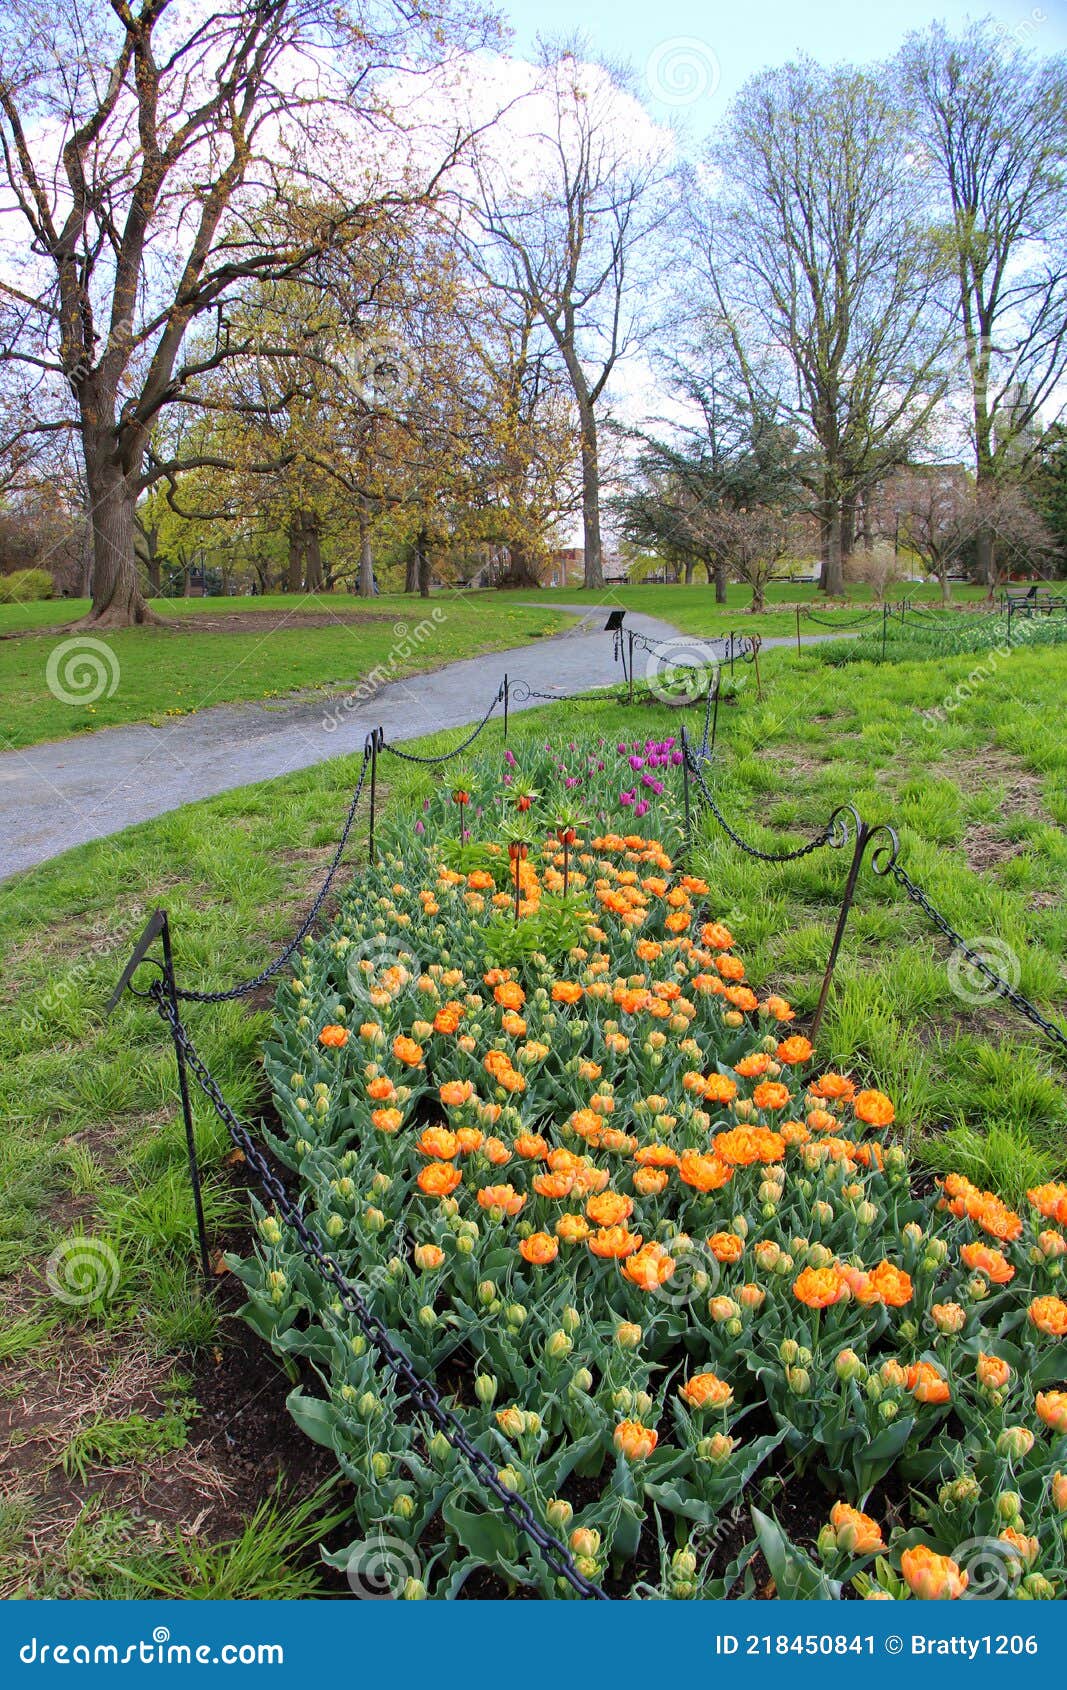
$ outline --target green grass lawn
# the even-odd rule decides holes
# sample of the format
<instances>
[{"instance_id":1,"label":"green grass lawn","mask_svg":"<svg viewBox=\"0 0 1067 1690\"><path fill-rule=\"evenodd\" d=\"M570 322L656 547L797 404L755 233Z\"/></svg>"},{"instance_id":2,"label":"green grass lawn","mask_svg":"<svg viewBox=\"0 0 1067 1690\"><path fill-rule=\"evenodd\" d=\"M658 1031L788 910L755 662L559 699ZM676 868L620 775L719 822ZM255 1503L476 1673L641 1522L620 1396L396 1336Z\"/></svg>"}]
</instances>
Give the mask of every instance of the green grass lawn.
<instances>
[{"instance_id":1,"label":"green grass lawn","mask_svg":"<svg viewBox=\"0 0 1067 1690\"><path fill-rule=\"evenodd\" d=\"M76 671L77 653L85 653L85 633L60 636L55 628L86 608L70 602L0 607L0 632L20 635L0 640L0 747L11 749L121 723L153 721L223 703L277 698L298 690L338 691L359 684L375 673L384 682L442 665L460 652L467 656L518 646L567 626L573 619L549 604L527 608L512 599L437 594L431 602L401 597L364 602L346 595L157 601L160 612L175 622L175 630L140 628L107 635L107 651L89 651L98 668ZM64 660L56 655L64 638L79 642ZM224 626L238 614L246 618L238 629ZM49 659L55 666L56 691L49 685ZM224 625L211 630L200 625L209 618Z\"/></svg>"},{"instance_id":2,"label":"green grass lawn","mask_svg":"<svg viewBox=\"0 0 1067 1690\"><path fill-rule=\"evenodd\" d=\"M169 907L184 983L217 986L253 974L295 928L332 852L358 764L342 759L270 784L238 790L73 851L0 887L0 1312L1 1405L9 1446L0 1487L0 1593L58 1597L231 1593L232 1567L241 1566L245 1599L315 1589L296 1552L315 1532L280 1499L250 1528L250 1509L237 1519L217 1488L233 1479L224 1448L204 1442L193 1380L234 1344L234 1327L200 1286L172 1054L157 1016L128 996L108 1020L102 1007L141 925L158 901ZM1061 896L1067 864L1067 738L1061 725L1067 651L1019 651L999 664L944 727L922 717L973 671L975 658L828 669L813 652L767 654L763 703L751 684L720 718L720 756L709 778L728 819L767 848L804 839L844 800L900 828L901 861L968 939L995 938L1019 956L1021 988L1063 1019L1067 920ZM964 1004L950 990L946 947L896 886L864 870L819 1048L820 1060L873 1078L896 1098L901 1129L934 1167L954 1166L1011 1196L1067 1162L1067 1073L1053 1049L1004 1004ZM776 984L806 1014L814 1004L847 867L844 854L825 850L791 867L768 868L742 855L707 816L694 839L694 866L714 888L709 902L736 932L752 978ZM189 1029L235 1108L253 1116L264 1094L258 1056L268 1011L239 1004L190 1009ZM514 718L511 743L584 724L614 739L679 730L679 713L606 703L558 706ZM50 1296L42 1274L51 1250L79 1233L106 1247L117 1266L97 1304L70 1308ZM234 1189L225 1132L197 1096L195 1110L211 1232L226 1241L248 1200ZM431 776L391 759L384 763L389 806L411 811ZM355 837L349 852L357 873L365 845Z\"/></svg>"}]
</instances>

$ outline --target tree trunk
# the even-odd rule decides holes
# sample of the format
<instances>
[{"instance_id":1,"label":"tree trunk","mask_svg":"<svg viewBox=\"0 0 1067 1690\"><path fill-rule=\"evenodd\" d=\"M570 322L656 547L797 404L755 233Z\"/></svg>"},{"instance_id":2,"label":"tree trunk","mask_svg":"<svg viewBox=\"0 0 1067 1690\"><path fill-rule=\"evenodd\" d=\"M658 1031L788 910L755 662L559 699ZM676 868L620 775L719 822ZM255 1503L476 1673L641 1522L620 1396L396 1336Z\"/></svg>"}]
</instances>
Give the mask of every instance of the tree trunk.
<instances>
[{"instance_id":1,"label":"tree trunk","mask_svg":"<svg viewBox=\"0 0 1067 1690\"><path fill-rule=\"evenodd\" d=\"M301 591L303 576L303 534L300 514L295 512L290 515L288 526L288 569L286 590L291 593L297 593Z\"/></svg>"},{"instance_id":2,"label":"tree trunk","mask_svg":"<svg viewBox=\"0 0 1067 1690\"><path fill-rule=\"evenodd\" d=\"M824 549L822 586L829 597L843 597L844 590L841 504L835 499L830 499L824 506L823 517Z\"/></svg>"},{"instance_id":3,"label":"tree trunk","mask_svg":"<svg viewBox=\"0 0 1067 1690\"><path fill-rule=\"evenodd\" d=\"M841 502L841 552L843 568L852 554L855 540L856 506L854 493L844 496Z\"/></svg>"},{"instance_id":4,"label":"tree trunk","mask_svg":"<svg viewBox=\"0 0 1067 1690\"><path fill-rule=\"evenodd\" d=\"M416 552L417 568L416 575L418 591L421 597L425 599L430 596L430 582L431 568L429 550L428 537L424 529L420 529L416 542Z\"/></svg>"},{"instance_id":5,"label":"tree trunk","mask_svg":"<svg viewBox=\"0 0 1067 1690\"><path fill-rule=\"evenodd\" d=\"M320 591L324 586L322 565L320 524L318 516L312 512L305 512L303 519L303 534L305 561L305 584L308 591Z\"/></svg>"},{"instance_id":6,"label":"tree trunk","mask_svg":"<svg viewBox=\"0 0 1067 1690\"><path fill-rule=\"evenodd\" d=\"M595 413L590 405L579 405L579 420L582 464L582 499L584 558L584 585L586 589L602 588L604 584L602 546L600 524L600 496L598 446Z\"/></svg>"},{"instance_id":7,"label":"tree trunk","mask_svg":"<svg viewBox=\"0 0 1067 1690\"><path fill-rule=\"evenodd\" d=\"M134 545L136 492L111 453L111 429L84 430L83 439L93 538L93 603L85 624L100 627L140 625L161 620L147 608L140 586Z\"/></svg>"},{"instance_id":8,"label":"tree trunk","mask_svg":"<svg viewBox=\"0 0 1067 1690\"><path fill-rule=\"evenodd\" d=\"M509 562L507 571L501 584L510 588L539 589L541 584L538 569L527 549L520 541L509 545Z\"/></svg>"},{"instance_id":9,"label":"tree trunk","mask_svg":"<svg viewBox=\"0 0 1067 1690\"><path fill-rule=\"evenodd\" d=\"M360 544L360 555L357 591L359 597L368 598L374 595L374 578L373 555L370 536L370 527L365 500L361 499L358 506L358 528Z\"/></svg>"},{"instance_id":10,"label":"tree trunk","mask_svg":"<svg viewBox=\"0 0 1067 1690\"><path fill-rule=\"evenodd\" d=\"M409 552L406 560L404 593L413 593L418 590L419 582L419 556L417 542Z\"/></svg>"}]
</instances>

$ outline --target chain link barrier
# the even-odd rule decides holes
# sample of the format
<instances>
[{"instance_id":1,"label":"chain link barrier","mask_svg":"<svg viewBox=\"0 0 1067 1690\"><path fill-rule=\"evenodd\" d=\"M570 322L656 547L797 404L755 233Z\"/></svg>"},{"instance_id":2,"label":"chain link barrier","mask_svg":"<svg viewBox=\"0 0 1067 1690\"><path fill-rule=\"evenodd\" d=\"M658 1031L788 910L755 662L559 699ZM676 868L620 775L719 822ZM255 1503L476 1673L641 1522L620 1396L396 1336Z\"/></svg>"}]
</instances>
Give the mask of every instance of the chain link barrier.
<instances>
[{"instance_id":1,"label":"chain link barrier","mask_svg":"<svg viewBox=\"0 0 1067 1690\"><path fill-rule=\"evenodd\" d=\"M343 1307L352 1316L385 1365L403 1383L411 1403L439 1429L466 1462L475 1479L491 1494L510 1521L534 1543L552 1572L564 1580L582 1597L611 1601L604 1590L580 1573L568 1548L542 1524L526 1501L499 1481L494 1463L470 1438L458 1416L445 1403L434 1385L419 1377L406 1353L390 1337L388 1329L342 1272L310 1228L249 1131L229 1106L219 1085L192 1042L169 995L166 981L155 981L148 993L186 1064L285 1224L293 1230L304 1254L316 1266L324 1281L334 1288Z\"/></svg>"},{"instance_id":2,"label":"chain link barrier","mask_svg":"<svg viewBox=\"0 0 1067 1690\"><path fill-rule=\"evenodd\" d=\"M442 765L454 759L469 748L482 732L505 697L505 687L503 683L482 719L467 737L457 746L446 753L424 756L404 751L382 739L379 743L379 748L395 757L407 762L424 766Z\"/></svg>"},{"instance_id":3,"label":"chain link barrier","mask_svg":"<svg viewBox=\"0 0 1067 1690\"><path fill-rule=\"evenodd\" d=\"M359 778L342 829L338 844L324 880L300 928L278 956L254 977L228 989L211 992L200 992L188 989L177 989L177 996L184 1001L204 1003L219 1003L237 1000L254 992L268 982L290 959L314 926L338 870L356 815L365 784L371 758L369 739L364 751Z\"/></svg>"},{"instance_id":4,"label":"chain link barrier","mask_svg":"<svg viewBox=\"0 0 1067 1690\"><path fill-rule=\"evenodd\" d=\"M1063 1051L1067 1054L1067 1033L1055 1023L1044 1016L1036 1006L991 967L982 955L971 948L960 934L933 904L926 893L897 862L895 841L892 851L883 857L873 856L871 866L875 873L881 876L890 876L950 944L962 956L1026 1019L1039 1029Z\"/></svg>"},{"instance_id":5,"label":"chain link barrier","mask_svg":"<svg viewBox=\"0 0 1067 1690\"><path fill-rule=\"evenodd\" d=\"M883 613L881 609L862 612L857 616L845 620L836 615L832 621L807 608L803 608L802 615L807 619L819 625L836 629L849 629L865 625L881 618Z\"/></svg>"},{"instance_id":6,"label":"chain link barrier","mask_svg":"<svg viewBox=\"0 0 1067 1690\"><path fill-rule=\"evenodd\" d=\"M745 854L765 863L780 864L800 860L827 845L837 849L846 845L849 836L847 825L836 811L821 832L803 846L785 853L768 853L746 842L726 819L707 786L698 760L694 758L687 734L682 728L682 749L688 770L696 781L702 798L715 819L728 836Z\"/></svg>"}]
</instances>

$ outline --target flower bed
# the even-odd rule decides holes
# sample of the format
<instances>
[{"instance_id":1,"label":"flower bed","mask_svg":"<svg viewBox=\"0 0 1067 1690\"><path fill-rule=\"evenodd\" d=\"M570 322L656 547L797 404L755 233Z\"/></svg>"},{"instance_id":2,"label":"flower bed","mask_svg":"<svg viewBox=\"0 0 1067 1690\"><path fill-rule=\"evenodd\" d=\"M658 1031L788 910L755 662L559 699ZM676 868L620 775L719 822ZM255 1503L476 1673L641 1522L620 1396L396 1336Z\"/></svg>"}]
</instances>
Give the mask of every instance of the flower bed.
<instances>
[{"instance_id":1,"label":"flower bed","mask_svg":"<svg viewBox=\"0 0 1067 1690\"><path fill-rule=\"evenodd\" d=\"M752 1593L754 1549L762 1550L779 1596L945 1597L989 1592L1032 1597L1063 1593L1067 1469L1066 1304L1060 1297L1067 1185L1034 1190L1022 1215L956 1176L920 1197L894 1134L894 1106L876 1087L823 1068L782 997L753 986L706 883L675 865L676 749L668 742L638 748L574 744L483 761L433 793L349 894L331 931L307 947L281 994L266 1061L281 1127L271 1146L298 1181L307 1217L422 1374L453 1395L471 1437L569 1548L585 1576L635 1594L699 1597ZM358 1532L414 1546L405 1595L457 1596L473 1572L566 1595L531 1544L483 1497L450 1444L413 1414L283 1225L261 1212L257 1257L238 1265L249 1291L248 1318L281 1355L306 1359L322 1383L289 1399L299 1426L332 1449L351 1481ZM823 1501L807 1542L791 1541L774 1507L798 1485Z\"/></svg>"}]
</instances>

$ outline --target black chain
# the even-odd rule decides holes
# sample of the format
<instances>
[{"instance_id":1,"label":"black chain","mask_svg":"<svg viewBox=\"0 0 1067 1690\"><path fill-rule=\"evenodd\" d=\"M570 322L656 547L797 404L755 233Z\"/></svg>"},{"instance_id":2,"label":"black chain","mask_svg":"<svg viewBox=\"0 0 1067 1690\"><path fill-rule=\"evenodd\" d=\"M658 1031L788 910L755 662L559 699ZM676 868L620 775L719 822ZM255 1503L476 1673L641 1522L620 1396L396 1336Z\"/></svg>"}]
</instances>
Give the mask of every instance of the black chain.
<instances>
[{"instance_id":1,"label":"black chain","mask_svg":"<svg viewBox=\"0 0 1067 1690\"><path fill-rule=\"evenodd\" d=\"M821 832L804 845L790 852L780 853L765 852L745 841L727 821L706 785L699 763L694 757L683 727L682 734L683 754L690 772L696 780L702 797L715 819L735 844L749 856L766 863L785 863L799 860L828 844L839 849L847 840L847 830L832 817Z\"/></svg>"},{"instance_id":2,"label":"black chain","mask_svg":"<svg viewBox=\"0 0 1067 1690\"><path fill-rule=\"evenodd\" d=\"M166 984L157 980L148 993L181 1050L184 1060L285 1224L295 1232L301 1248L336 1291L343 1307L353 1316L366 1338L373 1344L385 1366L402 1381L414 1406L431 1419L466 1461L475 1477L493 1496L509 1519L535 1543L552 1572L564 1579L583 1597L610 1600L604 1591L579 1571L568 1548L544 1527L525 1500L502 1483L490 1458L471 1441L457 1415L445 1404L435 1386L418 1376L405 1352L394 1343L384 1325L314 1235L246 1127L232 1111L212 1073L198 1053L168 996Z\"/></svg>"},{"instance_id":3,"label":"black chain","mask_svg":"<svg viewBox=\"0 0 1067 1690\"><path fill-rule=\"evenodd\" d=\"M805 608L802 613L806 619L810 620L822 626L847 629L861 626L881 616L883 612L874 610L863 612L846 620L836 617L831 621L812 610Z\"/></svg>"},{"instance_id":4,"label":"black chain","mask_svg":"<svg viewBox=\"0 0 1067 1690\"><path fill-rule=\"evenodd\" d=\"M904 869L892 857L880 867L876 859L871 863L876 873L890 874L909 899L918 906L937 929L968 962L993 985L998 995L1006 999L1028 1020L1067 1052L1067 1034L1038 1010L1035 1005L992 968L980 954L972 949L944 916L931 902L924 890L914 882Z\"/></svg>"},{"instance_id":5,"label":"black chain","mask_svg":"<svg viewBox=\"0 0 1067 1690\"><path fill-rule=\"evenodd\" d=\"M217 1003L239 999L252 993L263 985L287 963L314 925L337 871L354 822L370 763L369 741L364 754L358 782L346 817L335 853L323 882L299 930L276 958L255 977L229 989L210 992L201 992L185 989L176 989L176 996L183 1001L206 1003Z\"/></svg>"},{"instance_id":6,"label":"black chain","mask_svg":"<svg viewBox=\"0 0 1067 1690\"><path fill-rule=\"evenodd\" d=\"M379 748L402 760L421 765L438 765L448 762L464 752L475 740L484 729L497 708L503 701L505 695L504 684L500 688L482 719L463 742L446 753L428 756L422 756L401 750L398 746L387 743L383 740L379 742Z\"/></svg>"}]
</instances>

